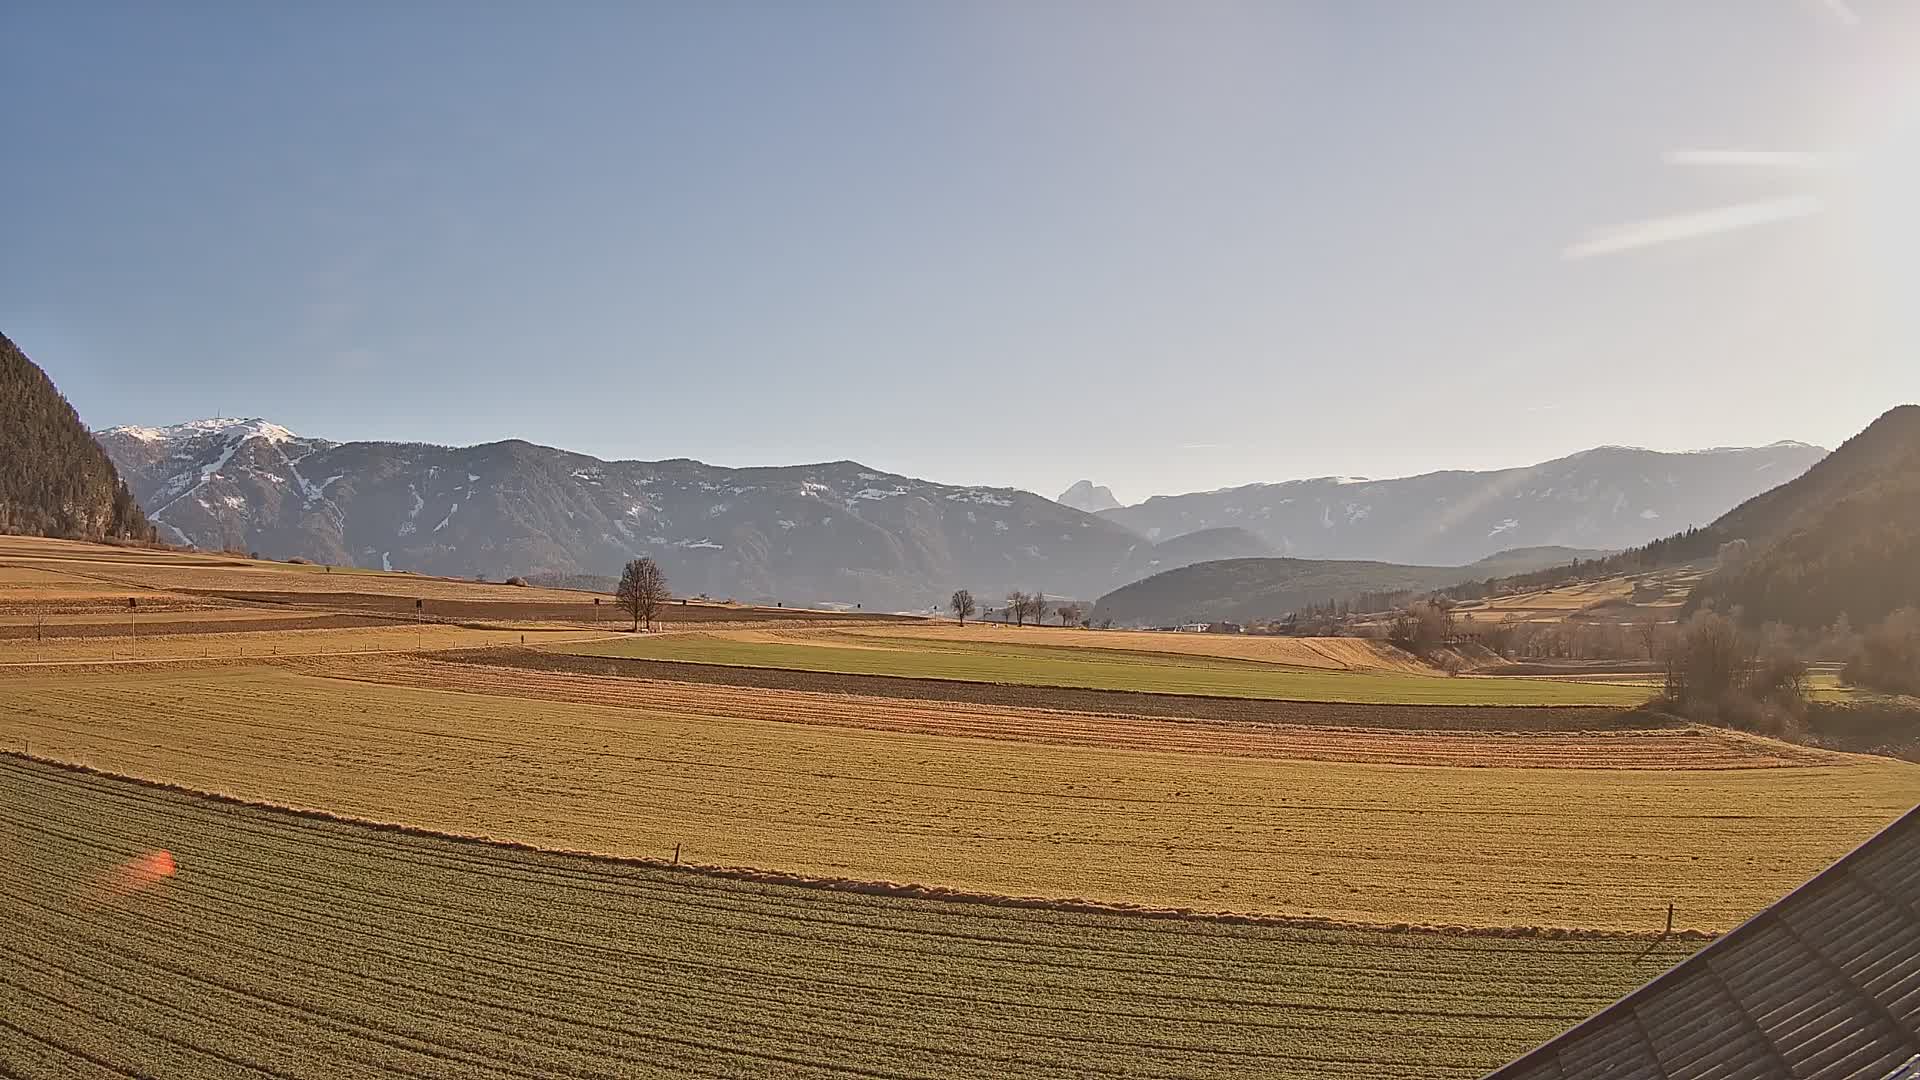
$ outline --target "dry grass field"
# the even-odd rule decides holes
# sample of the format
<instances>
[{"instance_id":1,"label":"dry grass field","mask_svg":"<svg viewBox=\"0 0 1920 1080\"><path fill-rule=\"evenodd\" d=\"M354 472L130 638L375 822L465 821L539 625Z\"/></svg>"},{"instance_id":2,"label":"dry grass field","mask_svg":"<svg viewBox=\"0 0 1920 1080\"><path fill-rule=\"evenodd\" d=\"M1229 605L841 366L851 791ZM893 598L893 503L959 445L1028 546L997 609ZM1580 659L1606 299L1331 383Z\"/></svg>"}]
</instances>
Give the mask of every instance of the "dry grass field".
<instances>
[{"instance_id":1,"label":"dry grass field","mask_svg":"<svg viewBox=\"0 0 1920 1080\"><path fill-rule=\"evenodd\" d=\"M1468 1079L1577 1021L1699 944L1673 939L1636 963L1643 941L1514 938L1265 926L1007 908L811 889L449 841L246 808L0 756L0 958L0 1075L41 1078L271 1075L290 1080L378 1077L958 1077L1153 1077L1175 1080L1254 1075L1303 1080L1373 1073Z\"/></svg>"},{"instance_id":2,"label":"dry grass field","mask_svg":"<svg viewBox=\"0 0 1920 1080\"><path fill-rule=\"evenodd\" d=\"M1462 604L1453 610L1456 618L1468 623L1499 622L1510 618L1528 622L1552 622L1589 617L1624 623L1642 620L1673 621L1691 589L1704 575L1704 569L1684 566L1491 598Z\"/></svg>"},{"instance_id":3,"label":"dry grass field","mask_svg":"<svg viewBox=\"0 0 1920 1080\"><path fill-rule=\"evenodd\" d=\"M1881 759L1805 754L1755 741L1747 759L1730 742L1674 740L1673 757L1684 762L1690 745L1715 769L1542 768L1542 742L1518 739L1512 768L1497 737L1479 741L1477 767L1326 761L1283 756L1286 732L1267 736L1263 754L1135 748L1151 734L1116 732L1120 745L1097 745L1098 719L1071 721L1050 741L927 734L845 716L900 711L886 699L728 698L703 685L675 691L630 680L624 705L593 704L328 678L275 669L8 677L0 689L9 706L0 746L249 799L556 848L661 857L679 845L692 863L766 867L815 876L928 883L993 894L1091 899L1156 907L1310 915L1362 922L1645 929L1677 902L1682 925L1721 930L1758 909L1920 799L1920 767ZM1563 764L1620 764L1605 748L1569 741Z\"/></svg>"},{"instance_id":4,"label":"dry grass field","mask_svg":"<svg viewBox=\"0 0 1920 1080\"><path fill-rule=\"evenodd\" d=\"M129 639L122 624L120 633L54 638L37 642L29 635L0 633L0 665L118 661L247 658L465 649L547 641L580 643L605 639L605 633L533 626L504 629L478 629L429 623L416 626L383 621L330 629L279 628L262 630L240 629L229 623L209 623L190 633L139 634Z\"/></svg>"},{"instance_id":5,"label":"dry grass field","mask_svg":"<svg viewBox=\"0 0 1920 1080\"><path fill-rule=\"evenodd\" d=\"M126 590L286 590L313 593L368 592L411 597L444 598L474 598L478 592L516 600L578 600L579 594L565 591L483 584L403 573L246 559L228 554L162 551L26 537L0 536L0 569L27 570L54 575L75 588L94 586L102 593L124 601Z\"/></svg>"}]
</instances>

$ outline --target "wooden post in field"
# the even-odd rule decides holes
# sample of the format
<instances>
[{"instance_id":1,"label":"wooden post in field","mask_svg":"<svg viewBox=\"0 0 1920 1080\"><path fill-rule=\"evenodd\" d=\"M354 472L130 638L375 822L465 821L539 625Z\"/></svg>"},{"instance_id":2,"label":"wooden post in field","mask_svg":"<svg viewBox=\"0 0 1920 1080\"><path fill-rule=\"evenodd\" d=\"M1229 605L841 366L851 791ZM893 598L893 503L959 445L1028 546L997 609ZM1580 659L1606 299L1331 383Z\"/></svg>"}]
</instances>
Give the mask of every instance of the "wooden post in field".
<instances>
[{"instance_id":1,"label":"wooden post in field","mask_svg":"<svg viewBox=\"0 0 1920 1080\"><path fill-rule=\"evenodd\" d=\"M130 660L134 658L137 641L137 629L135 621L135 613L137 606L137 599L129 596L129 625L130 629L129 642L129 656Z\"/></svg>"},{"instance_id":2,"label":"wooden post in field","mask_svg":"<svg viewBox=\"0 0 1920 1080\"><path fill-rule=\"evenodd\" d=\"M1635 964L1642 960L1669 937L1672 931L1675 908L1674 904L1670 901L1667 915L1665 927L1661 933L1635 960Z\"/></svg>"},{"instance_id":3,"label":"wooden post in field","mask_svg":"<svg viewBox=\"0 0 1920 1080\"><path fill-rule=\"evenodd\" d=\"M677 866L679 862L681 847L681 845L677 843L674 850L673 859L673 865Z\"/></svg>"},{"instance_id":4,"label":"wooden post in field","mask_svg":"<svg viewBox=\"0 0 1920 1080\"><path fill-rule=\"evenodd\" d=\"M416 598L417 647L423 651L424 647L424 599Z\"/></svg>"}]
</instances>

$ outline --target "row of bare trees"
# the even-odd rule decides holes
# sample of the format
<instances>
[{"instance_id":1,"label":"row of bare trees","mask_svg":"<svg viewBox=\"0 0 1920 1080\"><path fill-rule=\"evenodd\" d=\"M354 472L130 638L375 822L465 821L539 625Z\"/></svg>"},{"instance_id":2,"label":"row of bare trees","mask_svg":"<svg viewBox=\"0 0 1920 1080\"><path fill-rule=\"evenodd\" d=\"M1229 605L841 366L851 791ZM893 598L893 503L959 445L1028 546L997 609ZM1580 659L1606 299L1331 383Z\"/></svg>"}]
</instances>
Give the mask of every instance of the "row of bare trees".
<instances>
[{"instance_id":1,"label":"row of bare trees","mask_svg":"<svg viewBox=\"0 0 1920 1080\"><path fill-rule=\"evenodd\" d=\"M1082 625L1085 613L1079 604L1071 602L1052 604L1038 591L1032 593L1016 590L1007 594L1003 611L1004 621L1011 621L1020 627L1030 622L1041 626L1050 610L1059 620L1061 626ZM960 589L953 593L949 603L949 608L962 625L980 611L979 607L970 590Z\"/></svg>"}]
</instances>

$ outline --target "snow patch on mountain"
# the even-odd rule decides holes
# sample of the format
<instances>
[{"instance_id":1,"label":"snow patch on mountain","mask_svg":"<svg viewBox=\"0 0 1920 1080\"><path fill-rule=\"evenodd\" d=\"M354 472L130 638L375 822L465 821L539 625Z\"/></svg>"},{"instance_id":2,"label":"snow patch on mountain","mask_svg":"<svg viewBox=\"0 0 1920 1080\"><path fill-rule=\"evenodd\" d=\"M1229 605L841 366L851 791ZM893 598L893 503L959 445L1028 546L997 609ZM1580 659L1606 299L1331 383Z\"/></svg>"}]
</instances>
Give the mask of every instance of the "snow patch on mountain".
<instances>
[{"instance_id":1,"label":"snow patch on mountain","mask_svg":"<svg viewBox=\"0 0 1920 1080\"><path fill-rule=\"evenodd\" d=\"M946 496L946 500L1001 507L1010 507L1014 504L1011 498L999 495L992 492L969 489L962 491L950 493Z\"/></svg>"}]
</instances>

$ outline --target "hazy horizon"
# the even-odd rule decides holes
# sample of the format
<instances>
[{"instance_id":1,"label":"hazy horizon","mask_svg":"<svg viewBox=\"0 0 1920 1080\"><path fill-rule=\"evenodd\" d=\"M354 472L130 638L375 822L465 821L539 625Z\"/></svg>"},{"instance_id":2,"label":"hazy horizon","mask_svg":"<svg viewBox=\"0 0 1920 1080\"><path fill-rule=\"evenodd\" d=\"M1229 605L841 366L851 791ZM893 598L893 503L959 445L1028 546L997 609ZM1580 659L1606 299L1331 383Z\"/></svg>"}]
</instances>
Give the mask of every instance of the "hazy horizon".
<instances>
[{"instance_id":1,"label":"hazy horizon","mask_svg":"<svg viewBox=\"0 0 1920 1080\"><path fill-rule=\"evenodd\" d=\"M0 87L35 108L9 117L0 196L15 214L0 284L0 327L50 373L90 427L257 415L315 437L471 444L515 437L601 457L760 465L845 459L936 481L1018 487L1051 497L1083 477L1136 504L1147 496L1328 475L1398 476L1532 464L1607 443L1684 450L1796 440L1832 448L1896 404L1920 400L1920 313L1907 296L1920 253L1920 9L1892 3L1724 2L1677 7L1645 1L1567 11L1478 4L1357 10L1341 5L1106 5L477 11L432 3L389 12L20 4L0 18L17 49Z\"/></svg>"}]
</instances>

